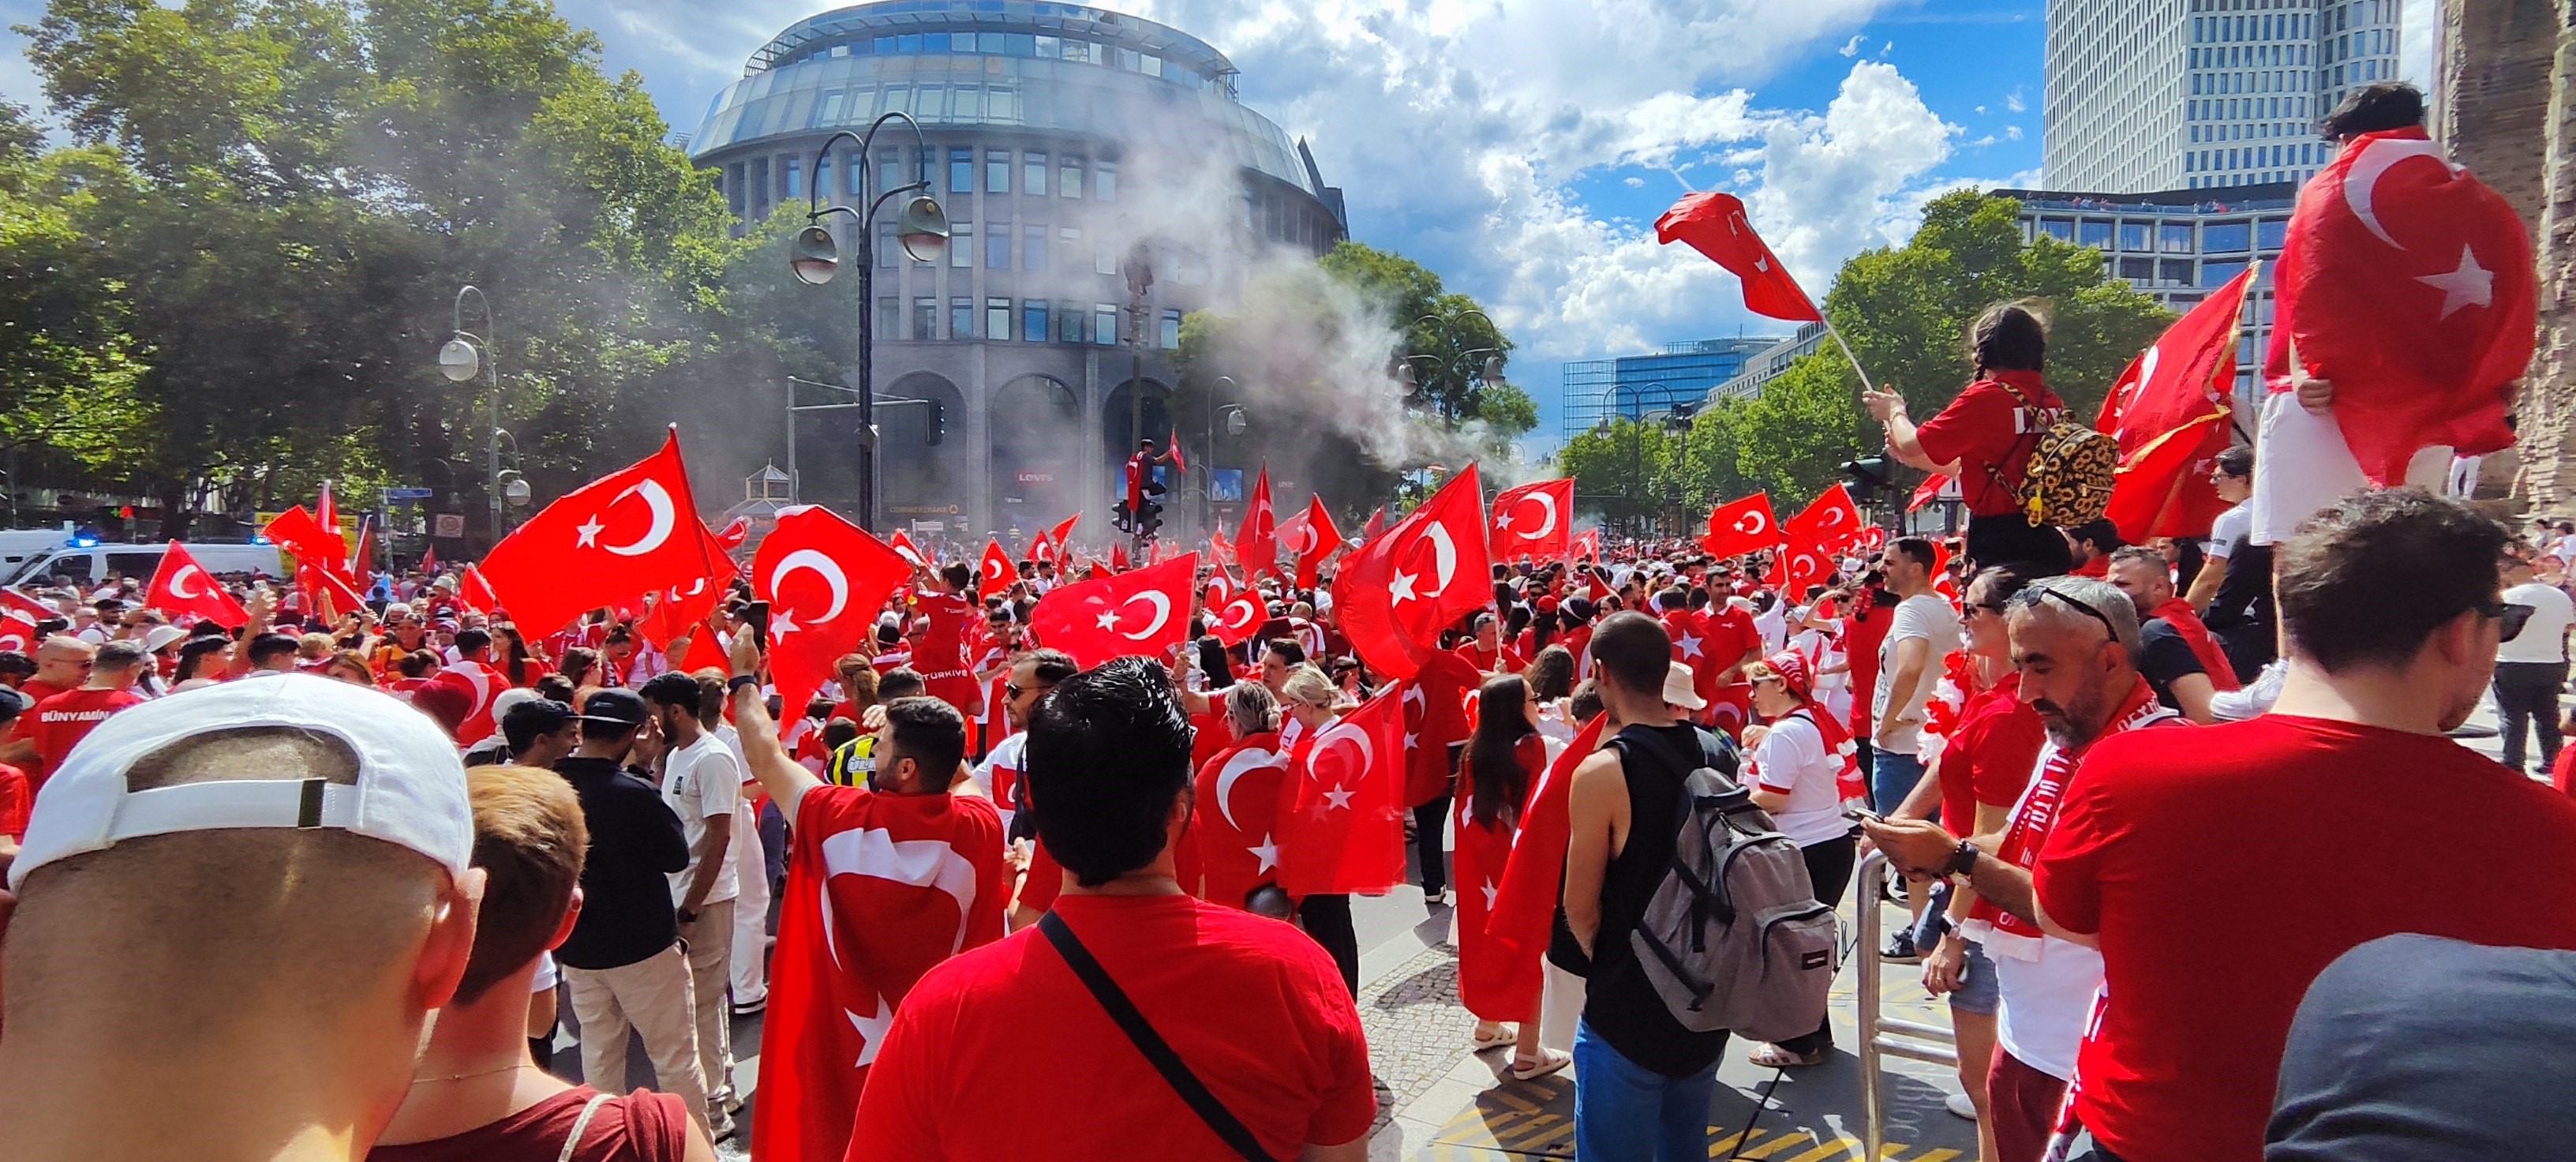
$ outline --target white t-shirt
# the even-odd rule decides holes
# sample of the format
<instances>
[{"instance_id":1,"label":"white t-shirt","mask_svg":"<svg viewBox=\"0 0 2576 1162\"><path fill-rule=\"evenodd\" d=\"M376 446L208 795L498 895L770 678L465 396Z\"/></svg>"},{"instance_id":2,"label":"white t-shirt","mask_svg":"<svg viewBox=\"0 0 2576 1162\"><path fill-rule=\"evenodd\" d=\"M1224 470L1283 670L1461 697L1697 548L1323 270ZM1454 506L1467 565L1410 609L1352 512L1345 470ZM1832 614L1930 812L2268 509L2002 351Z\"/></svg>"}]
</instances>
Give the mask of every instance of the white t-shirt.
<instances>
[{"instance_id":1,"label":"white t-shirt","mask_svg":"<svg viewBox=\"0 0 2576 1162\"><path fill-rule=\"evenodd\" d=\"M2576 620L2576 603L2561 589L2534 581L2513 586L2504 591L2502 599L2505 603L2531 607L2535 612L2519 634L2499 647L2497 657L2498 662L2556 663L2566 660L2565 641L2571 622Z\"/></svg>"},{"instance_id":2,"label":"white t-shirt","mask_svg":"<svg viewBox=\"0 0 2576 1162\"><path fill-rule=\"evenodd\" d=\"M699 846L707 830L706 819L733 816L739 800L742 769L725 743L711 732L702 732L696 741L665 756L662 795L681 821L692 854L689 866L671 876L675 904L683 900L699 864ZM735 861L728 855L704 902L713 903L735 899L739 893Z\"/></svg>"},{"instance_id":3,"label":"white t-shirt","mask_svg":"<svg viewBox=\"0 0 2576 1162\"><path fill-rule=\"evenodd\" d=\"M1015 815L1016 799L1013 785L1023 767L1023 757L1027 735L1023 732L1012 734L994 745L983 761L972 769L972 774L997 808L1003 828L1007 832ZM1001 786L996 786L996 773L1002 774Z\"/></svg>"},{"instance_id":4,"label":"white t-shirt","mask_svg":"<svg viewBox=\"0 0 2576 1162\"><path fill-rule=\"evenodd\" d=\"M1770 813L1779 830L1802 848L1849 835L1852 826L1841 814L1836 778L1841 766L1840 758L1825 747L1818 728L1804 716L1793 714L1772 722L1766 734L1751 750L1749 768L1756 786L1765 791L1789 796L1786 806Z\"/></svg>"},{"instance_id":5,"label":"white t-shirt","mask_svg":"<svg viewBox=\"0 0 2576 1162\"><path fill-rule=\"evenodd\" d=\"M1998 1039L2006 1051L2025 1064L2059 1078L2071 1077L2097 993L2104 983L2104 962L2099 951L2045 934L2036 940L1987 938L1984 949L1995 965L2002 1002L1997 1017ZM2055 744L2044 745L2034 766L2031 786L2056 752ZM2030 787L2026 786L2010 817L2017 820L2029 803Z\"/></svg>"},{"instance_id":6,"label":"white t-shirt","mask_svg":"<svg viewBox=\"0 0 2576 1162\"><path fill-rule=\"evenodd\" d=\"M1887 718L1892 706L1899 724L1893 733L1873 740L1877 746L1905 755L1917 751L1921 726L1926 720L1925 703L1945 672L1945 658L1963 645L1962 624L1947 602L1936 594L1925 593L1903 599L1897 606L1879 652L1880 667L1871 705L1872 729ZM1911 638L1925 639L1930 645L1914 690L1900 692L1893 689L1897 675L1899 643Z\"/></svg>"},{"instance_id":7,"label":"white t-shirt","mask_svg":"<svg viewBox=\"0 0 2576 1162\"><path fill-rule=\"evenodd\" d=\"M2224 559L2230 556L2236 543L2246 538L2250 533L2252 525L2252 507L2250 499L2233 506L2215 519L2210 535L2204 545L2205 556L2215 559Z\"/></svg>"},{"instance_id":8,"label":"white t-shirt","mask_svg":"<svg viewBox=\"0 0 2576 1162\"><path fill-rule=\"evenodd\" d=\"M1756 614L1753 621L1766 656L1782 650L1789 622L1784 601L1775 601L1769 610Z\"/></svg>"}]
</instances>

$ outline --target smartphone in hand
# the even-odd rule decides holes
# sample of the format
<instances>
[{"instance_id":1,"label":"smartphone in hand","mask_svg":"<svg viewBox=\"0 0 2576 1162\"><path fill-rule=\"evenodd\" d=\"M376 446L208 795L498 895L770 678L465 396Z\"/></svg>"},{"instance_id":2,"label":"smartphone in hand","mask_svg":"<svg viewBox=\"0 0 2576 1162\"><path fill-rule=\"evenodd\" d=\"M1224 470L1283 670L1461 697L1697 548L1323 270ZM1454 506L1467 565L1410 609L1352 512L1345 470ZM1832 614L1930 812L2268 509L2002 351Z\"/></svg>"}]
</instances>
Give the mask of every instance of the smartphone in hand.
<instances>
[{"instance_id":1,"label":"smartphone in hand","mask_svg":"<svg viewBox=\"0 0 2576 1162\"><path fill-rule=\"evenodd\" d=\"M754 644L759 650L766 651L769 641L770 604L764 601L752 601L745 604L744 618Z\"/></svg>"}]
</instances>

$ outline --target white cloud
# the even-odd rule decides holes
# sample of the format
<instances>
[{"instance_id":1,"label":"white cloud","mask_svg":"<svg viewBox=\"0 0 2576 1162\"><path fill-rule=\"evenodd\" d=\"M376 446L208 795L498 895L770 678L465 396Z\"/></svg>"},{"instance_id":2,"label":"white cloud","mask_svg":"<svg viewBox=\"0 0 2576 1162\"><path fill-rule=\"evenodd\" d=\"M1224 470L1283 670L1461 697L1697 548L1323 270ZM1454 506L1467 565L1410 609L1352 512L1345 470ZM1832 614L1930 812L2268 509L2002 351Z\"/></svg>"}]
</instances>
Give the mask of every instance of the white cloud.
<instances>
[{"instance_id":1,"label":"white cloud","mask_svg":"<svg viewBox=\"0 0 2576 1162\"><path fill-rule=\"evenodd\" d=\"M2435 83L2433 51L2439 17L2437 0L2403 0L2400 17L2399 75L2429 92Z\"/></svg>"},{"instance_id":2,"label":"white cloud","mask_svg":"<svg viewBox=\"0 0 2576 1162\"><path fill-rule=\"evenodd\" d=\"M1984 105L1978 105L1973 108L1975 113L1982 116L1988 114L1988 107Z\"/></svg>"},{"instance_id":3,"label":"white cloud","mask_svg":"<svg viewBox=\"0 0 2576 1162\"><path fill-rule=\"evenodd\" d=\"M2024 139L2024 131L2020 125L2008 125L2005 130L2005 138L2012 141L2019 141Z\"/></svg>"},{"instance_id":4,"label":"white cloud","mask_svg":"<svg viewBox=\"0 0 2576 1162\"><path fill-rule=\"evenodd\" d=\"M1856 56L1860 49L1864 44L1867 38L1866 34L1855 34L1838 50L1840 55L1847 58Z\"/></svg>"},{"instance_id":5,"label":"white cloud","mask_svg":"<svg viewBox=\"0 0 2576 1162\"><path fill-rule=\"evenodd\" d=\"M1627 188L1634 189L1641 189L1644 185L1644 178L1632 176L1625 179L1623 183Z\"/></svg>"},{"instance_id":6,"label":"white cloud","mask_svg":"<svg viewBox=\"0 0 2576 1162\"><path fill-rule=\"evenodd\" d=\"M2025 112L2027 107L2022 88L2016 86L2005 98L2005 106L2008 111L2016 113Z\"/></svg>"}]
</instances>

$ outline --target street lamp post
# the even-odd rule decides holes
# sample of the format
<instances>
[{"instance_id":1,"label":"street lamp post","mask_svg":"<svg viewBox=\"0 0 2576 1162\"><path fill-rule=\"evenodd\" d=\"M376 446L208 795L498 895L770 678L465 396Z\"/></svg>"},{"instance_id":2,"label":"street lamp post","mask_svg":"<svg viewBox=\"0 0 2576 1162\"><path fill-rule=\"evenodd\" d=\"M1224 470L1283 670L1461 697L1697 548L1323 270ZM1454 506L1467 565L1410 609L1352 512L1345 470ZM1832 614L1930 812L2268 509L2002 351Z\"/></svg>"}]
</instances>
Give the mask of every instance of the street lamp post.
<instances>
[{"instance_id":1,"label":"street lamp post","mask_svg":"<svg viewBox=\"0 0 2576 1162\"><path fill-rule=\"evenodd\" d=\"M839 242L820 220L834 213L846 213L858 222L857 262L859 303L856 353L860 495L856 523L871 532L876 528L877 470L877 434L874 426L872 376L874 226L878 209L899 194L914 194L895 221L899 246L917 262L935 262L945 252L950 234L947 220L937 201L929 195L929 154L918 124L903 112L890 112L873 121L864 136L847 129L836 132L819 147L810 173L808 225L797 233L791 249L790 266L797 279L811 286L830 282L842 264ZM899 118L915 133L920 180L879 193L864 212L846 205L820 205L823 169L831 148L845 137L857 143L860 173L873 173L869 155L876 131Z\"/></svg>"},{"instance_id":2,"label":"street lamp post","mask_svg":"<svg viewBox=\"0 0 2576 1162\"><path fill-rule=\"evenodd\" d=\"M1631 405L1628 416L1631 422L1631 474L1623 489L1623 497L1634 509L1639 503L1638 496L1641 491L1642 461L1642 431L1644 392L1648 389L1670 390L1667 385L1658 382L1641 385L1627 396ZM1621 391L1621 385L1614 383L1602 389L1601 398L1614 401L1604 404L1602 410L1606 417L1617 418L1615 394ZM1639 519L1632 511L1631 520Z\"/></svg>"},{"instance_id":3,"label":"street lamp post","mask_svg":"<svg viewBox=\"0 0 2576 1162\"><path fill-rule=\"evenodd\" d=\"M1414 369L1415 362L1426 362L1459 375L1462 382L1473 381L1481 385L1503 381L1503 353L1500 347L1484 347L1463 351L1447 361L1436 355L1410 354L1401 356L1398 378L1408 395L1416 393L1422 385L1419 375ZM1444 331L1470 316L1482 319L1499 334L1499 328L1481 309L1469 308L1454 315L1427 314L1416 319L1413 325L1418 327L1425 323L1442 324ZM1446 397L1440 402L1444 426L1455 426L1454 409Z\"/></svg>"},{"instance_id":4,"label":"street lamp post","mask_svg":"<svg viewBox=\"0 0 2576 1162\"><path fill-rule=\"evenodd\" d=\"M1232 377L1220 375L1210 382L1208 390L1207 433L1205 468L1206 480L1202 482L1202 533L1214 529L1212 484L1215 467L1215 434L1218 417L1221 411L1232 410L1229 419L1229 434L1239 434L1244 423L1242 407L1235 405L1221 405L1217 402L1219 385L1239 390L1240 385Z\"/></svg>"},{"instance_id":5,"label":"street lamp post","mask_svg":"<svg viewBox=\"0 0 2576 1162\"><path fill-rule=\"evenodd\" d=\"M468 283L459 289L452 305L452 338L440 349L438 360L441 373L452 382L470 382L480 370L487 380L487 440L486 475L488 510L487 536L496 545L502 534L502 504L499 447L499 397L496 353L492 348L496 327L489 300L478 287ZM483 313L483 331L478 335L463 329L462 308L467 294L474 296Z\"/></svg>"}]
</instances>

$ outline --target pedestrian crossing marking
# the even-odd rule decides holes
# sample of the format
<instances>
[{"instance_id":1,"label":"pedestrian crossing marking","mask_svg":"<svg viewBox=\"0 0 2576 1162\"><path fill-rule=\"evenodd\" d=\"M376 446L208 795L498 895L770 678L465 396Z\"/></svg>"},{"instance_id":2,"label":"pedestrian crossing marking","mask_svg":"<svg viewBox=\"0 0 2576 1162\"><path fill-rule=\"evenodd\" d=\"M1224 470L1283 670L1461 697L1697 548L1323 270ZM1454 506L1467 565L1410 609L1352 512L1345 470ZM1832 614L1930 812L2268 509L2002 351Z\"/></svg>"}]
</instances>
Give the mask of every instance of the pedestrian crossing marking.
<instances>
[{"instance_id":1,"label":"pedestrian crossing marking","mask_svg":"<svg viewBox=\"0 0 2576 1162\"><path fill-rule=\"evenodd\" d=\"M1463 1162L1486 1162L1504 1156L1569 1156L1575 1124L1571 1112L1550 1112L1497 1089L1485 1091L1478 1106L1471 1106L1444 1125L1418 1155L1421 1159ZM1855 1162L1865 1157L1860 1140L1841 1135L1821 1139L1814 1131L1803 1129L1776 1132L1757 1128L1745 1134L1712 1125L1709 1158L1726 1159L1740 1141L1752 1144L1734 1156L1749 1162ZM1959 1149L1937 1148L1906 1159L1907 1144L1887 1143L1882 1148L1878 1162L1953 1162L1964 1155ZM1482 1098L1491 1098L1515 1108L1494 1108L1482 1104Z\"/></svg>"}]
</instances>

